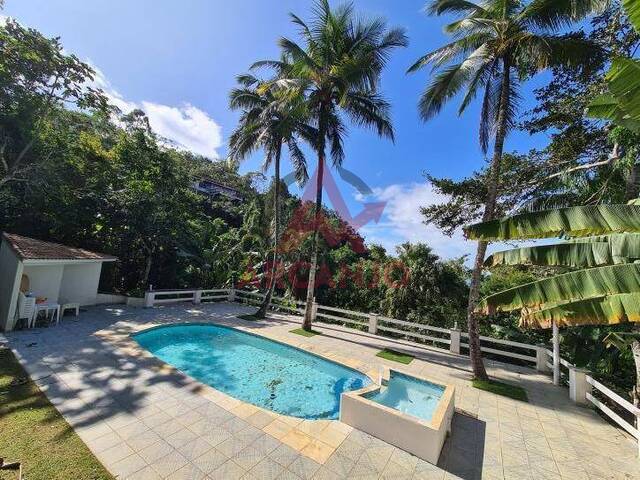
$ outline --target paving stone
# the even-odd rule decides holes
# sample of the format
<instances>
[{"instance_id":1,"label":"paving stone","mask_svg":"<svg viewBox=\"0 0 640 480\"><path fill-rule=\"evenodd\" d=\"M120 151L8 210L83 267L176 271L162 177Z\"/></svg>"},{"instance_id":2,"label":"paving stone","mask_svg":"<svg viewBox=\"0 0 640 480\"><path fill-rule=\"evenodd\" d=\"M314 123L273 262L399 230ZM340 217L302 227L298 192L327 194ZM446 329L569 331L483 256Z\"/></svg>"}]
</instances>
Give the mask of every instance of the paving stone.
<instances>
[{"instance_id":1,"label":"paving stone","mask_svg":"<svg viewBox=\"0 0 640 480\"><path fill-rule=\"evenodd\" d=\"M192 463L205 473L209 474L220 467L223 464L228 461L228 457L218 451L214 448L211 449L199 457L193 460Z\"/></svg>"},{"instance_id":2,"label":"paving stone","mask_svg":"<svg viewBox=\"0 0 640 480\"><path fill-rule=\"evenodd\" d=\"M149 427L137 419L136 421L130 424L115 430L120 437L125 440L141 434L149 430Z\"/></svg>"},{"instance_id":3,"label":"paving stone","mask_svg":"<svg viewBox=\"0 0 640 480\"><path fill-rule=\"evenodd\" d=\"M139 451L161 440L161 438L158 434L151 430L148 430L140 434L130 438L126 441L128 445L132 447L135 451Z\"/></svg>"},{"instance_id":4,"label":"paving stone","mask_svg":"<svg viewBox=\"0 0 640 480\"><path fill-rule=\"evenodd\" d=\"M171 453L174 449L171 445L166 442L162 440L145 448L138 452L141 457L148 463L151 463L156 460Z\"/></svg>"},{"instance_id":5,"label":"paving stone","mask_svg":"<svg viewBox=\"0 0 640 480\"><path fill-rule=\"evenodd\" d=\"M259 463L249 470L249 473L259 479L264 480L274 480L279 477L281 473L283 473L285 469L279 464L275 462L269 458L265 458L259 462Z\"/></svg>"},{"instance_id":6,"label":"paving stone","mask_svg":"<svg viewBox=\"0 0 640 480\"><path fill-rule=\"evenodd\" d=\"M95 453L99 453L121 443L123 439L115 433L107 433L107 434L87 442Z\"/></svg>"},{"instance_id":7,"label":"paving stone","mask_svg":"<svg viewBox=\"0 0 640 480\"><path fill-rule=\"evenodd\" d=\"M197 438L177 448L177 450L188 459L192 460L197 458L201 456L205 453L212 449L213 447L208 441L202 438Z\"/></svg>"},{"instance_id":8,"label":"paving stone","mask_svg":"<svg viewBox=\"0 0 640 480\"><path fill-rule=\"evenodd\" d=\"M279 446L268 454L268 456L278 463L286 467L287 467L301 455L298 452L287 445L281 443Z\"/></svg>"},{"instance_id":9,"label":"paving stone","mask_svg":"<svg viewBox=\"0 0 640 480\"><path fill-rule=\"evenodd\" d=\"M177 451L175 450L168 454L151 462L150 465L162 478L165 478L189 463L187 459Z\"/></svg>"},{"instance_id":10,"label":"paving stone","mask_svg":"<svg viewBox=\"0 0 640 480\"><path fill-rule=\"evenodd\" d=\"M167 480L205 480L206 474L193 464L189 463L183 467L173 473L167 477L166 476Z\"/></svg>"},{"instance_id":11,"label":"paving stone","mask_svg":"<svg viewBox=\"0 0 640 480\"><path fill-rule=\"evenodd\" d=\"M229 459L228 461L224 463L215 470L209 473L207 478L211 480L237 480L241 478L245 475L246 471Z\"/></svg>"},{"instance_id":12,"label":"paving stone","mask_svg":"<svg viewBox=\"0 0 640 480\"><path fill-rule=\"evenodd\" d=\"M185 428L182 429L166 438L166 441L175 448L181 447L194 440L199 437L195 433Z\"/></svg>"},{"instance_id":13,"label":"paving stone","mask_svg":"<svg viewBox=\"0 0 640 480\"><path fill-rule=\"evenodd\" d=\"M234 437L232 437L227 440L217 445L214 447L225 455L230 458L234 456L241 451L250 445L250 442L242 441Z\"/></svg>"},{"instance_id":14,"label":"paving stone","mask_svg":"<svg viewBox=\"0 0 640 480\"><path fill-rule=\"evenodd\" d=\"M258 450L250 445L237 453L230 458L238 465L246 470L250 470L257 464L261 461L266 458L266 454Z\"/></svg>"},{"instance_id":15,"label":"paving stone","mask_svg":"<svg viewBox=\"0 0 640 480\"><path fill-rule=\"evenodd\" d=\"M316 471L319 469L320 465L316 462L303 456L300 456L290 464L287 468L292 472L297 475L304 480L308 480L312 478Z\"/></svg>"},{"instance_id":16,"label":"paving stone","mask_svg":"<svg viewBox=\"0 0 640 480\"><path fill-rule=\"evenodd\" d=\"M147 467L147 464L142 457L141 457L135 453L109 466L110 471L117 475L121 478L126 478L132 475L143 468Z\"/></svg>"},{"instance_id":17,"label":"paving stone","mask_svg":"<svg viewBox=\"0 0 640 480\"><path fill-rule=\"evenodd\" d=\"M162 477L149 466L146 467L126 477L126 480L162 480Z\"/></svg>"},{"instance_id":18,"label":"paving stone","mask_svg":"<svg viewBox=\"0 0 640 480\"><path fill-rule=\"evenodd\" d=\"M267 434L262 434L252 442L251 445L258 450L266 455L268 454L283 444Z\"/></svg>"},{"instance_id":19,"label":"paving stone","mask_svg":"<svg viewBox=\"0 0 640 480\"><path fill-rule=\"evenodd\" d=\"M211 444L212 446L216 446L232 438L232 434L228 431L220 427L213 427L207 431L202 433L201 437Z\"/></svg>"}]
</instances>

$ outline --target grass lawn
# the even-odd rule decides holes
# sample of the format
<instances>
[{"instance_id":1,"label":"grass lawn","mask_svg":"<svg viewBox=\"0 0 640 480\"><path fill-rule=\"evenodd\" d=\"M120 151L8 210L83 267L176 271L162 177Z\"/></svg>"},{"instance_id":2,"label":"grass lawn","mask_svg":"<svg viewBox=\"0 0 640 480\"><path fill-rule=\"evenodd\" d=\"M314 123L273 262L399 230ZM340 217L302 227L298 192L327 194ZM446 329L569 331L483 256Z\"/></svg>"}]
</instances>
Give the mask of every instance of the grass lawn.
<instances>
[{"instance_id":1,"label":"grass lawn","mask_svg":"<svg viewBox=\"0 0 640 480\"><path fill-rule=\"evenodd\" d=\"M527 392L521 387L508 384L492 380L487 381L479 380L472 380L472 386L478 389L507 397L524 402L528 402Z\"/></svg>"},{"instance_id":2,"label":"grass lawn","mask_svg":"<svg viewBox=\"0 0 640 480\"><path fill-rule=\"evenodd\" d=\"M263 318L259 318L257 317L253 314L245 314L243 315L238 315L238 319L239 318L249 321L253 321L264 320Z\"/></svg>"},{"instance_id":3,"label":"grass lawn","mask_svg":"<svg viewBox=\"0 0 640 480\"><path fill-rule=\"evenodd\" d=\"M27 375L10 350L0 348L0 455L7 463L16 461L22 464L24 478L30 480L98 480L114 478L101 464L34 383L29 380ZM15 480L18 472L8 471L0 471L0 480Z\"/></svg>"},{"instance_id":4,"label":"grass lawn","mask_svg":"<svg viewBox=\"0 0 640 480\"><path fill-rule=\"evenodd\" d=\"M307 331L301 328L297 328L290 331L292 333L307 337L312 337L318 335L322 335L322 333L318 331L313 330L309 331Z\"/></svg>"},{"instance_id":5,"label":"grass lawn","mask_svg":"<svg viewBox=\"0 0 640 480\"><path fill-rule=\"evenodd\" d=\"M404 364L408 364L415 358L411 355L406 354L389 349L385 349L376 354L376 356L392 361L398 362Z\"/></svg>"}]
</instances>

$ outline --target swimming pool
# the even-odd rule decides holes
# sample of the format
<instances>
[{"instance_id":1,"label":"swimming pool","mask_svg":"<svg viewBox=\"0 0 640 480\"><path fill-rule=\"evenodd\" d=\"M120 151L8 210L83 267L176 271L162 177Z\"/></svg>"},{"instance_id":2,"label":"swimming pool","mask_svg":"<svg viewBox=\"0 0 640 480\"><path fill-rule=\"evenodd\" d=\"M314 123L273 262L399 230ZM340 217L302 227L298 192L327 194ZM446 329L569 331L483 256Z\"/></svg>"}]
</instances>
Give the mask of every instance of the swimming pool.
<instances>
[{"instance_id":1,"label":"swimming pool","mask_svg":"<svg viewBox=\"0 0 640 480\"><path fill-rule=\"evenodd\" d=\"M340 396L343 392L359 389L372 383L367 376L357 371L293 347L228 327L206 324L183 324L155 328L133 335L136 341L155 356L200 381L243 401L283 414L308 419L338 419Z\"/></svg>"}]
</instances>

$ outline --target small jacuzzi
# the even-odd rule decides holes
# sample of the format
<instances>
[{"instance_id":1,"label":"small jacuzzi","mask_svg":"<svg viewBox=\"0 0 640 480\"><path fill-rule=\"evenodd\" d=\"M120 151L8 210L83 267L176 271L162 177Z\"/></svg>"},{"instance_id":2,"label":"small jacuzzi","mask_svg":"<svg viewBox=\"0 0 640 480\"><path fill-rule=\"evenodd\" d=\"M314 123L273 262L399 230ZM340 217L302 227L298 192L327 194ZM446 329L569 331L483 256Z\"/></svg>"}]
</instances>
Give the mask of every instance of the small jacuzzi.
<instances>
[{"instance_id":1,"label":"small jacuzzi","mask_svg":"<svg viewBox=\"0 0 640 480\"><path fill-rule=\"evenodd\" d=\"M343 393L341 397L340 420L343 422L413 454L426 461L436 464L448 432L450 432L454 409L454 386L444 385L419 377L391 369L386 369L381 376L380 385L371 385L359 390Z\"/></svg>"}]
</instances>

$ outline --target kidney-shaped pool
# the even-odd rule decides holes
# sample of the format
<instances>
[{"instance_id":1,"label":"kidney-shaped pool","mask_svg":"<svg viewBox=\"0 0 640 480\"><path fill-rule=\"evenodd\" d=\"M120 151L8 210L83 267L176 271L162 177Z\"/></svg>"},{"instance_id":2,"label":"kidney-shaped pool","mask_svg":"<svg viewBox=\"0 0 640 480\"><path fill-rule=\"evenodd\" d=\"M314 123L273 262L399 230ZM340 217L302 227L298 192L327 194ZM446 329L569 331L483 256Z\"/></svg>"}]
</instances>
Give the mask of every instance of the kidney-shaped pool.
<instances>
[{"instance_id":1,"label":"kidney-shaped pool","mask_svg":"<svg viewBox=\"0 0 640 480\"><path fill-rule=\"evenodd\" d=\"M367 376L355 370L287 345L228 327L206 324L183 324L153 328L134 335L136 341L155 356L200 381L243 401L283 414L308 419L338 419L341 393L361 388L372 383Z\"/></svg>"}]
</instances>

